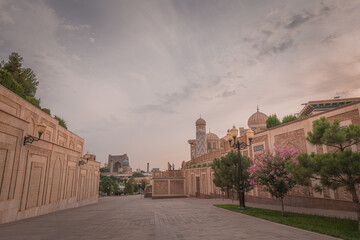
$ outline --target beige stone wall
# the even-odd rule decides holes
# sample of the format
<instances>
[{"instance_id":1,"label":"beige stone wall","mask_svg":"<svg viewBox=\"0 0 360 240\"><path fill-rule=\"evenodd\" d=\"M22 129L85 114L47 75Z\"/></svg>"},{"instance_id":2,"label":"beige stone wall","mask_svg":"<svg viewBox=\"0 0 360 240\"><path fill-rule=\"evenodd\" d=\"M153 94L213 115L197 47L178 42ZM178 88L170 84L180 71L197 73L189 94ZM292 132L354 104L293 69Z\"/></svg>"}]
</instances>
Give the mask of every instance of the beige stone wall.
<instances>
[{"instance_id":1,"label":"beige stone wall","mask_svg":"<svg viewBox=\"0 0 360 240\"><path fill-rule=\"evenodd\" d=\"M81 166L77 166L84 151L84 139L58 125L58 121L10 91L0 85L0 223L9 222L61 210L97 202L100 163L93 161ZM37 123L46 122L47 128L40 141L29 144L23 145L24 136L29 135L37 136Z\"/></svg>"},{"instance_id":2,"label":"beige stone wall","mask_svg":"<svg viewBox=\"0 0 360 240\"><path fill-rule=\"evenodd\" d=\"M183 172L178 170L166 170L168 171L160 172L153 172L152 181L152 198L162 198L181 197L185 197L185 179L183 176Z\"/></svg>"},{"instance_id":3,"label":"beige stone wall","mask_svg":"<svg viewBox=\"0 0 360 240\"><path fill-rule=\"evenodd\" d=\"M256 153L263 145L263 149L273 151L275 142L279 147L286 144L296 149L301 153L312 153L310 152L321 153L331 152L335 150L325 146L314 146L307 142L305 138L308 132L312 130L313 122L321 117L326 116L331 122L335 119L339 119L342 125L355 124L360 126L360 103L346 106L318 114L302 119L266 130L255 134L255 137L250 148L241 151L243 155L253 158ZM209 165L215 157L220 157L225 155L230 151L229 144L224 141L224 147L219 151L203 155L190 161L186 162L184 171L185 179L186 196L194 196L203 195L212 196L219 193L220 189L216 188L212 181L214 177L212 169ZM351 196L345 190L340 188L336 190L327 189L320 194L313 191L311 187L296 186L289 194L293 196L310 197L333 200L351 201ZM249 196L267 198L271 198L270 194L259 187L257 187L248 193ZM352 151L360 151L360 144L352 147ZM206 163L207 167L202 165Z\"/></svg>"}]
</instances>

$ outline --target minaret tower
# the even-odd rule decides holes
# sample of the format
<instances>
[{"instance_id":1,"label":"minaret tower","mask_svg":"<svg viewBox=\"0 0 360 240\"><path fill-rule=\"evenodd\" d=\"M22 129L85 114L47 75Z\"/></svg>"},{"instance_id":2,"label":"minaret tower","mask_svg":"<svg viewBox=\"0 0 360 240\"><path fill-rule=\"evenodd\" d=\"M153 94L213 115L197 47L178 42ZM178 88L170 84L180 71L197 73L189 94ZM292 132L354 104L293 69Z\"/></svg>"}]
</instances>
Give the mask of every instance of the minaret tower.
<instances>
[{"instance_id":1,"label":"minaret tower","mask_svg":"<svg viewBox=\"0 0 360 240\"><path fill-rule=\"evenodd\" d=\"M196 122L196 157L198 157L202 155L207 153L206 134L206 121L200 117Z\"/></svg>"}]
</instances>

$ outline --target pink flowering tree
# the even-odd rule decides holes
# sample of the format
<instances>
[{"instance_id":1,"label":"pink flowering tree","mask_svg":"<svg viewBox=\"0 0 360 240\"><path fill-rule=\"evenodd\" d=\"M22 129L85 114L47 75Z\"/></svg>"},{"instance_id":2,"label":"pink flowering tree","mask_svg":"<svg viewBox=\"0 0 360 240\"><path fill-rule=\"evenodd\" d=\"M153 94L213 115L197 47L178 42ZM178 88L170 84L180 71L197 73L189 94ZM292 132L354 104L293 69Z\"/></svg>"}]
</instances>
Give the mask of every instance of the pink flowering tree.
<instances>
[{"instance_id":1,"label":"pink flowering tree","mask_svg":"<svg viewBox=\"0 0 360 240\"><path fill-rule=\"evenodd\" d=\"M284 206L283 199L292 188L296 185L296 181L293 179L291 174L286 170L286 166L287 162L292 162L297 163L296 157L298 153L297 151L285 145L284 147L280 148L275 147L274 153L267 152L263 151L263 152L255 156L253 160L253 164L248 169L250 176L250 185L259 185L263 186L265 190L269 192L272 196L281 200L282 211L281 212L284 217Z\"/></svg>"}]
</instances>

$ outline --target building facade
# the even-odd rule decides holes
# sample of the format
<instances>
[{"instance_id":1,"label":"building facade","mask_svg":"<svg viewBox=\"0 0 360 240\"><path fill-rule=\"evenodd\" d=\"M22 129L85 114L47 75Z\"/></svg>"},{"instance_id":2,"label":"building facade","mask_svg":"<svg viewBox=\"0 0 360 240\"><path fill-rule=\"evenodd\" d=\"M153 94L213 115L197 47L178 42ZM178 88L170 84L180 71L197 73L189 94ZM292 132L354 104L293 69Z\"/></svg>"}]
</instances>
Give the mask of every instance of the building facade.
<instances>
[{"instance_id":1,"label":"building facade","mask_svg":"<svg viewBox=\"0 0 360 240\"><path fill-rule=\"evenodd\" d=\"M84 139L60 126L56 120L44 112L7 89L0 85L0 223L4 223L40 215L64 209L71 208L98 202L99 174L100 163L90 159L87 164L82 165L78 162L87 161L83 158L84 144ZM38 137L38 126L41 122L46 124L46 129L39 141L24 144L24 137L29 135Z\"/></svg>"},{"instance_id":2,"label":"building facade","mask_svg":"<svg viewBox=\"0 0 360 240\"><path fill-rule=\"evenodd\" d=\"M132 172L132 168L130 167L129 158L126 153L122 155L109 155L108 159L108 163L107 167L109 170L110 174L126 173L130 173Z\"/></svg>"},{"instance_id":3,"label":"building facade","mask_svg":"<svg viewBox=\"0 0 360 240\"><path fill-rule=\"evenodd\" d=\"M284 124L274 127L270 129L266 129L266 122L267 116L258 110L249 118L248 127L255 130L255 136L250 147L241 151L242 155L253 158L255 154L264 150L273 152L275 144L279 146L287 145L295 149L300 153L329 153L335 150L324 145L316 146L310 144L306 139L307 132L312 131L313 122L321 117L325 117L332 121L338 118L343 126L351 124L360 125L360 100L358 97L358 101L353 101L341 106L324 111ZM184 164L185 190L187 196L210 197L220 194L220 189L215 186L213 182L214 176L213 170L210 166L214 158L219 158L226 155L231 149L225 137L220 139L220 149L206 153L195 158L191 159ZM326 189L321 193L317 193L310 187L296 186L285 199L285 204L293 206L325 208L343 210L354 210L355 206L352 202L350 194L340 187L338 190ZM256 187L245 195L248 201L263 203L278 203L270 195L260 187ZM240 135L239 140L244 140L246 129L240 127ZM360 144L352 146L353 151L360 151Z\"/></svg>"}]
</instances>

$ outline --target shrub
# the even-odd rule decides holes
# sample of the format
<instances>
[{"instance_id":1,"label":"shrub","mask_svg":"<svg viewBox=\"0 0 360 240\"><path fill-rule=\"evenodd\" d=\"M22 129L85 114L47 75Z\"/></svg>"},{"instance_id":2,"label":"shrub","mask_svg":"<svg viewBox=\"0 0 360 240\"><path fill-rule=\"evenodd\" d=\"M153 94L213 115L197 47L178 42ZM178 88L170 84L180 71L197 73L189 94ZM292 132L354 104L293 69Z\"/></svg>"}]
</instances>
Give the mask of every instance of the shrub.
<instances>
[{"instance_id":1,"label":"shrub","mask_svg":"<svg viewBox=\"0 0 360 240\"><path fill-rule=\"evenodd\" d=\"M0 84L2 85L13 92L19 96L23 98L25 98L24 90L23 89L20 84L16 82L6 70L1 70L0 68Z\"/></svg>"},{"instance_id":2,"label":"shrub","mask_svg":"<svg viewBox=\"0 0 360 240\"><path fill-rule=\"evenodd\" d=\"M25 99L32 104L40 109L41 109L40 104L40 99L38 99L34 97L30 96L26 96Z\"/></svg>"},{"instance_id":3,"label":"shrub","mask_svg":"<svg viewBox=\"0 0 360 240\"><path fill-rule=\"evenodd\" d=\"M41 110L51 116L51 112L50 109L46 108L42 108Z\"/></svg>"}]
</instances>

